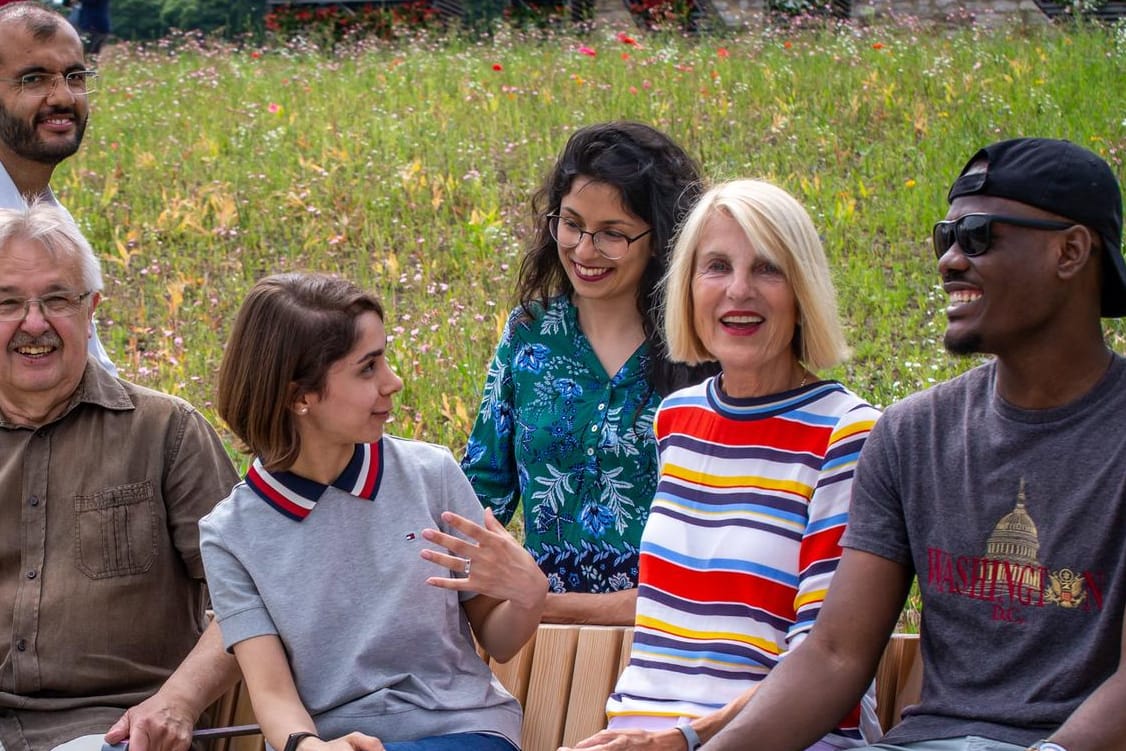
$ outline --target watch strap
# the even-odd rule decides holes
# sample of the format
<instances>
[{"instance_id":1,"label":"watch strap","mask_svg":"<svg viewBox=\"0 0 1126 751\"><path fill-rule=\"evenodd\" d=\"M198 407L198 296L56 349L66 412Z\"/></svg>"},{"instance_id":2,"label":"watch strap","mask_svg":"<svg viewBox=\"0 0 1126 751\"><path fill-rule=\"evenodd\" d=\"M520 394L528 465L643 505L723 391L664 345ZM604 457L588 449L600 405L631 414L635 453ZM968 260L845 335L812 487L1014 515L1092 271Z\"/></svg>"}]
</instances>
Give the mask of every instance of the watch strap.
<instances>
[{"instance_id":1,"label":"watch strap","mask_svg":"<svg viewBox=\"0 0 1126 751\"><path fill-rule=\"evenodd\" d=\"M322 740L316 733L305 731L301 731L290 734L287 739L284 749L284 751L296 751L298 744L306 738L311 737Z\"/></svg>"},{"instance_id":2,"label":"watch strap","mask_svg":"<svg viewBox=\"0 0 1126 751\"><path fill-rule=\"evenodd\" d=\"M676 729L683 735L688 747L688 751L697 751L702 744L698 734L690 724L676 725Z\"/></svg>"}]
</instances>

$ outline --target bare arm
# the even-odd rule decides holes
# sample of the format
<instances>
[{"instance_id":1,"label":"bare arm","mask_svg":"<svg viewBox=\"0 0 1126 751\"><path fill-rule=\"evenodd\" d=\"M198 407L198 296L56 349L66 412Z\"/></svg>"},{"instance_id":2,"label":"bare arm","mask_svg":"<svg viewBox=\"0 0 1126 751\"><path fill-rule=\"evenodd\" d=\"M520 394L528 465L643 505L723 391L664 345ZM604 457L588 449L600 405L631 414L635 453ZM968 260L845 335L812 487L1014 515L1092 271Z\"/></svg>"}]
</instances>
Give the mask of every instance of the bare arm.
<instances>
[{"instance_id":1,"label":"bare arm","mask_svg":"<svg viewBox=\"0 0 1126 751\"><path fill-rule=\"evenodd\" d=\"M599 625L623 625L630 626L634 624L637 595L637 589L630 589L616 592L598 594L580 593L548 593L542 619L546 623L590 624Z\"/></svg>"},{"instance_id":2,"label":"bare arm","mask_svg":"<svg viewBox=\"0 0 1126 751\"><path fill-rule=\"evenodd\" d=\"M753 738L756 749L801 751L825 735L856 705L875 673L884 648L902 609L912 579L909 568L869 553L846 549L816 623L806 640L767 676L750 702L706 745L707 751L745 749L749 738Z\"/></svg>"},{"instance_id":3,"label":"bare arm","mask_svg":"<svg viewBox=\"0 0 1126 751\"><path fill-rule=\"evenodd\" d=\"M585 751L684 751L687 745L685 737L676 727L656 731L636 729L612 730L604 730L576 744L573 748ZM692 721L691 725L702 741L706 742L728 724L731 720L747 703L758 688L758 683L750 687L726 706L708 715ZM570 747L561 747L560 751L571 751Z\"/></svg>"},{"instance_id":4,"label":"bare arm","mask_svg":"<svg viewBox=\"0 0 1126 751\"><path fill-rule=\"evenodd\" d=\"M1111 751L1120 750L1126 734L1126 714L1121 709L1126 706L1126 637L1126 620L1124 620L1119 662L1116 671L1091 694L1080 705L1051 737L1052 741L1057 742L1069 751Z\"/></svg>"},{"instance_id":5,"label":"bare arm","mask_svg":"<svg viewBox=\"0 0 1126 751\"><path fill-rule=\"evenodd\" d=\"M140 704L129 709L111 728L104 738L108 744L117 743L128 738L133 751L184 751L190 744L192 730L202 712L236 682L239 674L235 659L224 651L218 624L213 621L201 636L194 648L156 694Z\"/></svg>"},{"instance_id":6,"label":"bare arm","mask_svg":"<svg viewBox=\"0 0 1126 751\"><path fill-rule=\"evenodd\" d=\"M907 568L875 555L846 549L812 632L761 683L754 685L723 708L691 722L708 751L745 750L751 737L757 749L802 751L827 734L857 704L871 680L910 587L911 575ZM584 751L683 751L686 745L683 735L676 728L656 731L638 730L605 730L573 746Z\"/></svg>"},{"instance_id":7,"label":"bare arm","mask_svg":"<svg viewBox=\"0 0 1126 751\"><path fill-rule=\"evenodd\" d=\"M423 530L424 538L447 549L449 554L425 549L421 554L423 558L453 571L463 570L469 560L470 570L465 578L431 577L427 584L451 590L477 592L478 596L465 601L463 607L479 642L496 659L503 662L514 656L535 631L542 615L547 589L547 580L531 556L507 531L493 515L491 509L486 509L484 527L452 512L443 512L442 520L471 539L466 540L432 529Z\"/></svg>"},{"instance_id":8,"label":"bare arm","mask_svg":"<svg viewBox=\"0 0 1126 751\"><path fill-rule=\"evenodd\" d=\"M267 741L276 749L283 749L290 734L302 731L316 733L315 724L300 699L282 643L276 635L263 635L234 644L234 651L243 672L255 716ZM300 751L315 751L319 749L338 751L360 750L365 751L383 751L383 746L378 739L358 733L352 733L339 739L331 740L305 739L299 745Z\"/></svg>"}]
</instances>

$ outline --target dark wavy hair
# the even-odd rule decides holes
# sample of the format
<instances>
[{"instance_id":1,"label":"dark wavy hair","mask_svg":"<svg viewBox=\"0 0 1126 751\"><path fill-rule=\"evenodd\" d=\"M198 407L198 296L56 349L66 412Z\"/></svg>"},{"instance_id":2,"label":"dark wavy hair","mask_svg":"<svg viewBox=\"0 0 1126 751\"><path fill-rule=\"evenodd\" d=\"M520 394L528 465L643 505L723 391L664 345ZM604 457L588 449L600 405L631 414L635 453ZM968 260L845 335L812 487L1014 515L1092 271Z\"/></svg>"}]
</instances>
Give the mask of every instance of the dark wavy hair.
<instances>
[{"instance_id":1,"label":"dark wavy hair","mask_svg":"<svg viewBox=\"0 0 1126 751\"><path fill-rule=\"evenodd\" d=\"M549 231L548 215L558 211L575 178L581 176L615 187L621 194L623 206L651 227L652 255L638 287L637 305L643 320L644 333L651 350L649 382L661 397L676 389L697 382L719 370L713 362L696 367L669 362L663 338L659 283L665 273L676 228L695 204L704 187L697 163L667 135L641 122L617 121L587 126L573 133L531 203L537 225L530 245L521 261L517 282L517 295L524 314L532 319L538 306L546 306L549 299L561 295L571 295L574 291L560 260L556 244Z\"/></svg>"}]
</instances>

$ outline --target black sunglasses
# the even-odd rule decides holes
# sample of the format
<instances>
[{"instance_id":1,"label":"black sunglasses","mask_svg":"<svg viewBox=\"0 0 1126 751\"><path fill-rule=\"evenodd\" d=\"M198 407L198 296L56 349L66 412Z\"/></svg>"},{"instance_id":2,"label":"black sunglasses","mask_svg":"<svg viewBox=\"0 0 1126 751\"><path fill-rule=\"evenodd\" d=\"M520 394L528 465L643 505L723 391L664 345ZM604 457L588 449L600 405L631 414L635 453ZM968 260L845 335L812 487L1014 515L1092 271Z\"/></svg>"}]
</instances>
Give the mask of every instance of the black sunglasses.
<instances>
[{"instance_id":1,"label":"black sunglasses","mask_svg":"<svg viewBox=\"0 0 1126 751\"><path fill-rule=\"evenodd\" d=\"M996 222L1034 229L1060 231L1076 225L1071 222L1065 222L1016 217L982 213L970 213L962 216L955 220L946 220L937 222L932 231L932 239L936 258L941 258L956 241L964 255L971 257L980 256L990 248L992 240L992 224Z\"/></svg>"}]
</instances>

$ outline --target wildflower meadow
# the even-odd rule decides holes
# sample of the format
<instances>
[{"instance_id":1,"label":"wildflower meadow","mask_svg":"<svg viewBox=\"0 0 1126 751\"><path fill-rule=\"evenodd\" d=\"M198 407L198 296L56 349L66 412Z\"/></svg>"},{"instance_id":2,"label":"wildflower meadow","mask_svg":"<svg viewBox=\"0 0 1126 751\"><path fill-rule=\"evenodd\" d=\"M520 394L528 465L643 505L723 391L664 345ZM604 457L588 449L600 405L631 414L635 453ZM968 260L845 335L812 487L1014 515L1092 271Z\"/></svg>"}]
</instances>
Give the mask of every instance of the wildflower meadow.
<instances>
[{"instance_id":1,"label":"wildflower meadow","mask_svg":"<svg viewBox=\"0 0 1126 751\"><path fill-rule=\"evenodd\" d=\"M187 398L217 422L212 406L215 375L234 313L252 282L271 272L300 269L336 272L379 292L388 307L389 357L406 382L391 431L446 444L459 455L469 430L487 365L509 308L522 247L533 221L528 199L571 132L583 124L615 118L641 119L669 132L700 160L710 178L757 177L777 182L805 203L824 237L854 357L830 374L882 406L977 363L950 357L941 348L945 304L929 240L930 228L944 213L947 186L978 145L1023 134L1069 138L1102 154L1126 180L1126 27L991 24L977 27L889 23L879 25L797 25L691 37L599 26L578 36L554 30L517 31L501 25L486 38L431 33L321 48L306 38L260 47L179 36L150 46L115 45L104 51L86 144L56 172L54 187L102 256L107 285L99 313L101 336L127 379ZM1126 327L1107 322L1113 347L1126 352Z\"/></svg>"}]
</instances>

